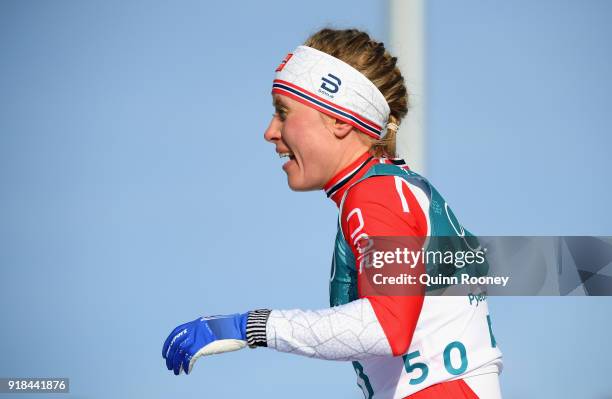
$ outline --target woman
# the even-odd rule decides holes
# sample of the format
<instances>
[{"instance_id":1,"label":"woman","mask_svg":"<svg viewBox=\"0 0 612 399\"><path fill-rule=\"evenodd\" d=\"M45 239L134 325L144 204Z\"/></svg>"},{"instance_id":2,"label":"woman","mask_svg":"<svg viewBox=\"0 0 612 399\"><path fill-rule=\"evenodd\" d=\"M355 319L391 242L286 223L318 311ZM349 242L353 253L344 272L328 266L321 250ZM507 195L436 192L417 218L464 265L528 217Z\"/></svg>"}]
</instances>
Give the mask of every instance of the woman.
<instances>
[{"instance_id":1,"label":"woman","mask_svg":"<svg viewBox=\"0 0 612 399\"><path fill-rule=\"evenodd\" d=\"M395 59L380 44L361 31L324 29L316 33L283 60L277 69L272 92L275 113L264 136L287 161L283 166L291 189L301 191L322 189L339 206L339 220L330 285L330 308L317 311L260 309L242 314L204 317L177 327L165 342L162 352L169 370L190 372L196 359L200 356L259 346L321 359L351 361L366 398L500 398L498 375L501 369L501 355L491 332L486 300L472 301L465 296L447 297L424 296L421 292L404 295L389 295L368 291L362 283L365 274L361 267L368 237L387 236L424 238L417 245L430 246L435 240L424 241L427 237L451 235L465 239L465 232L436 190L424 179L408 170L403 161L395 159L395 135L399 124L407 112L407 92Z\"/></svg>"}]
</instances>

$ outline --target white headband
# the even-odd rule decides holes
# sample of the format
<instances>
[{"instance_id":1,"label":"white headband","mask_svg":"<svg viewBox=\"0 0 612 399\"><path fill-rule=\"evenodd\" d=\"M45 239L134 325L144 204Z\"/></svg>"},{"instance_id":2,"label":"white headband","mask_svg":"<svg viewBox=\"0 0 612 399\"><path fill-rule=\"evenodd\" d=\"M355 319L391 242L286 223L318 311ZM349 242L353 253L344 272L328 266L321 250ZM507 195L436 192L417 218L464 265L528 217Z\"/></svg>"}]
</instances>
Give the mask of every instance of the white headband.
<instances>
[{"instance_id":1,"label":"white headband","mask_svg":"<svg viewBox=\"0 0 612 399\"><path fill-rule=\"evenodd\" d=\"M348 64L328 54L307 46L298 46L293 53L288 54L276 70L272 92L284 95L352 125L366 134L377 139L382 138L388 129L384 128L389 117L390 109L383 95L371 81L358 71Z\"/></svg>"}]
</instances>

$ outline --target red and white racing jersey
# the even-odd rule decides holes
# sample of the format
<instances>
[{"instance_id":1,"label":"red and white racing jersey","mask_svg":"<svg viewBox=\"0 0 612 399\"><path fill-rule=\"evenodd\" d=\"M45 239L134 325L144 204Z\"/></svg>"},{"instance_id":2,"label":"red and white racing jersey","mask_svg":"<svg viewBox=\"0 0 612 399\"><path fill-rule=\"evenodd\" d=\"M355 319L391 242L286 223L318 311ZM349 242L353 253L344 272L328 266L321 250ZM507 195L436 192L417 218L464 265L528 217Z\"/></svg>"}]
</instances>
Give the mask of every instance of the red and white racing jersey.
<instances>
[{"instance_id":1,"label":"red and white racing jersey","mask_svg":"<svg viewBox=\"0 0 612 399\"><path fill-rule=\"evenodd\" d=\"M464 296L373 296L359 291L358 298L348 303L317 311L295 310L273 310L268 321L267 345L278 350L324 359L352 361L366 398L457 399L465 398L501 399L498 376L502 368L501 353L493 336L486 297L475 298ZM339 207L341 232L356 260L360 255L358 245L360 237L391 236L427 237L431 234L430 198L423 188L396 176L375 176L359 181L372 166L378 163L393 164L406 169L404 161L373 157L365 153L335 176L324 188L327 194Z\"/></svg>"}]
</instances>

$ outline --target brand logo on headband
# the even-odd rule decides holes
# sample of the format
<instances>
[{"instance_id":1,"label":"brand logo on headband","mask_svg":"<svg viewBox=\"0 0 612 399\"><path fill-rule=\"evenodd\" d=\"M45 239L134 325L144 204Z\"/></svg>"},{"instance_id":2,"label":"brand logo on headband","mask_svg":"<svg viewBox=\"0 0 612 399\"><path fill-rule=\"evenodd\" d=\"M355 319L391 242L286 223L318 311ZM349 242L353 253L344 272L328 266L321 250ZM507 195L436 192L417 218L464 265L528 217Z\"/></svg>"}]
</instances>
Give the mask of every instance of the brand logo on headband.
<instances>
[{"instance_id":1,"label":"brand logo on headband","mask_svg":"<svg viewBox=\"0 0 612 399\"><path fill-rule=\"evenodd\" d=\"M282 71L282 70L293 55L292 53L288 53L277 68L276 68L275 72L279 72Z\"/></svg>"},{"instance_id":2,"label":"brand logo on headband","mask_svg":"<svg viewBox=\"0 0 612 399\"><path fill-rule=\"evenodd\" d=\"M328 73L326 77L322 77L322 83L320 87L319 92L328 96L329 97L334 98L333 94L338 93L341 83L341 79L332 74ZM327 77L332 78L332 80L328 79Z\"/></svg>"}]
</instances>

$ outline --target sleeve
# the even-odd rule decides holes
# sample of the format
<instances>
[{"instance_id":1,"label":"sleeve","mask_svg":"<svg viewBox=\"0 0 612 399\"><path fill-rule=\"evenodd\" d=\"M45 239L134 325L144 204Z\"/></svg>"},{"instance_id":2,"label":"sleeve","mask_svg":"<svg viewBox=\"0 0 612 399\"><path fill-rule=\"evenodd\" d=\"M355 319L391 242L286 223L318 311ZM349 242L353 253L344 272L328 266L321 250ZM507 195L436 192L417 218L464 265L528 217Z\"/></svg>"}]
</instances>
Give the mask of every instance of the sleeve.
<instances>
[{"instance_id":1,"label":"sleeve","mask_svg":"<svg viewBox=\"0 0 612 399\"><path fill-rule=\"evenodd\" d=\"M253 346L266 346L280 351L329 360L360 360L375 356L396 356L404 354L408 350L423 303L423 296L370 296L361 294L359 299L344 305L321 310L259 310L247 327L247 336L251 336L249 344ZM428 221L424 212L424 197L412 192L415 188L408 185L405 180L392 176L382 176L367 179L350 189L340 213L343 234L357 260L359 236L413 236L426 237L428 230Z\"/></svg>"},{"instance_id":2,"label":"sleeve","mask_svg":"<svg viewBox=\"0 0 612 399\"><path fill-rule=\"evenodd\" d=\"M359 256L358 246L360 237L402 237L409 236L416 237L422 244L428 235L429 223L427 213L429 206L427 198L422 189L411 185L404 179L394 176L380 176L367 179L352 188L347 197L341 211L342 232L357 260ZM402 296L387 296L363 294L360 289L360 296L369 301L391 349L393 356L402 355L408 350L423 304L424 299L422 295Z\"/></svg>"},{"instance_id":3,"label":"sleeve","mask_svg":"<svg viewBox=\"0 0 612 399\"><path fill-rule=\"evenodd\" d=\"M269 316L266 331L267 346L282 352L287 352L320 359L346 361L360 360L376 356L391 356L391 350L371 305L367 299L359 299L344 305L315 311L298 309L290 310L272 310Z\"/></svg>"}]
</instances>

